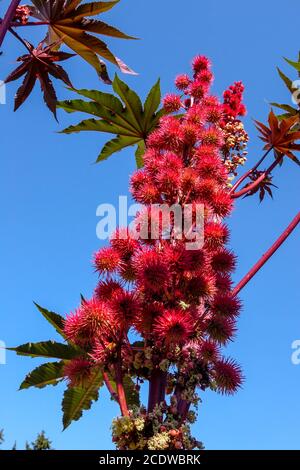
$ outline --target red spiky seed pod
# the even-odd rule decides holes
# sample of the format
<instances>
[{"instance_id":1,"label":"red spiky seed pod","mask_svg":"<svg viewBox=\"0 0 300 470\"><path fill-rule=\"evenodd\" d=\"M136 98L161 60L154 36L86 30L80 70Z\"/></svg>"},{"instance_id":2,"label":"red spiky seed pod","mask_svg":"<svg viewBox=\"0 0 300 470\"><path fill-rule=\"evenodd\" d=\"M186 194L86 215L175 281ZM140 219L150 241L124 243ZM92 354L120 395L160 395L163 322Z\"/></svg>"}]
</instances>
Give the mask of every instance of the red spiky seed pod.
<instances>
[{"instance_id":1,"label":"red spiky seed pod","mask_svg":"<svg viewBox=\"0 0 300 470\"><path fill-rule=\"evenodd\" d=\"M214 279L212 276L204 275L199 273L196 277L193 277L185 281L184 289L183 290L185 299L189 302L194 303L199 303L199 299L206 299L212 296L215 292Z\"/></svg>"},{"instance_id":2,"label":"red spiky seed pod","mask_svg":"<svg viewBox=\"0 0 300 470\"><path fill-rule=\"evenodd\" d=\"M202 131L202 136L201 134L202 141L202 145L212 146L213 147L220 148L224 143L224 139L223 132L216 127L212 126Z\"/></svg>"},{"instance_id":3,"label":"red spiky seed pod","mask_svg":"<svg viewBox=\"0 0 300 470\"><path fill-rule=\"evenodd\" d=\"M213 270L213 271L221 273L230 273L234 271L235 270L236 262L236 258L234 254L230 251L226 249L220 249L212 255L211 262L211 266Z\"/></svg>"},{"instance_id":4,"label":"red spiky seed pod","mask_svg":"<svg viewBox=\"0 0 300 470\"><path fill-rule=\"evenodd\" d=\"M192 65L194 72L198 73L204 70L206 70L210 68L211 67L211 63L209 59L205 56L201 55L197 55L193 60Z\"/></svg>"},{"instance_id":5,"label":"red spiky seed pod","mask_svg":"<svg viewBox=\"0 0 300 470\"><path fill-rule=\"evenodd\" d=\"M136 271L133 265L132 261L128 260L129 261L123 261L120 266L119 271L118 271L121 277L125 283L132 283L136 281L137 275Z\"/></svg>"},{"instance_id":6,"label":"red spiky seed pod","mask_svg":"<svg viewBox=\"0 0 300 470\"><path fill-rule=\"evenodd\" d=\"M212 250L216 250L223 247L228 241L229 237L229 230L227 226L221 223L213 222L208 222L205 224L204 233L205 247Z\"/></svg>"},{"instance_id":7,"label":"red spiky seed pod","mask_svg":"<svg viewBox=\"0 0 300 470\"><path fill-rule=\"evenodd\" d=\"M116 272L120 264L120 256L118 252L114 248L110 247L104 247L95 253L93 261L96 271L101 275L110 274Z\"/></svg>"},{"instance_id":8,"label":"red spiky seed pod","mask_svg":"<svg viewBox=\"0 0 300 470\"><path fill-rule=\"evenodd\" d=\"M232 290L233 282L229 274L217 273L215 277L215 288L221 292L225 292L230 291Z\"/></svg>"},{"instance_id":9,"label":"red spiky seed pod","mask_svg":"<svg viewBox=\"0 0 300 470\"><path fill-rule=\"evenodd\" d=\"M168 114L179 111L182 105L180 96L179 96L175 94L168 94L164 97L163 101L163 105L164 109Z\"/></svg>"},{"instance_id":10,"label":"red spiky seed pod","mask_svg":"<svg viewBox=\"0 0 300 470\"><path fill-rule=\"evenodd\" d=\"M239 315L241 308L241 304L240 300L236 297L229 293L218 293L213 300L211 307L213 313L218 315L222 315L226 317L235 317Z\"/></svg>"},{"instance_id":11,"label":"red spiky seed pod","mask_svg":"<svg viewBox=\"0 0 300 470\"><path fill-rule=\"evenodd\" d=\"M211 178L210 179L206 178L208 179L201 179L198 186L198 193L200 198L205 202L209 203L213 198L218 189L218 184L217 186L216 181Z\"/></svg>"},{"instance_id":12,"label":"red spiky seed pod","mask_svg":"<svg viewBox=\"0 0 300 470\"><path fill-rule=\"evenodd\" d=\"M100 281L96 287L94 292L94 296L97 300L102 301L106 301L110 300L113 294L117 291L122 291L122 287L120 283L114 280L111 279L103 281Z\"/></svg>"},{"instance_id":13,"label":"red spiky seed pod","mask_svg":"<svg viewBox=\"0 0 300 470\"><path fill-rule=\"evenodd\" d=\"M141 308L138 314L134 320L134 326L137 332L143 336L143 337L153 331L153 325L155 320L163 314L164 310L164 305L160 303L156 302L150 303L145 303Z\"/></svg>"},{"instance_id":14,"label":"red spiky seed pod","mask_svg":"<svg viewBox=\"0 0 300 470\"><path fill-rule=\"evenodd\" d=\"M136 271L139 285L143 285L146 290L149 290L153 292L159 292L165 289L169 284L169 271L166 263L162 257L156 251L152 250L145 250L136 255L134 262L134 267Z\"/></svg>"},{"instance_id":15,"label":"red spiky seed pod","mask_svg":"<svg viewBox=\"0 0 300 470\"><path fill-rule=\"evenodd\" d=\"M219 392L223 394L232 394L236 392L239 387L241 387L243 380L242 372L240 367L234 360L230 359L223 359L216 362L214 366L215 377L215 381Z\"/></svg>"},{"instance_id":16,"label":"red spiky seed pod","mask_svg":"<svg viewBox=\"0 0 300 470\"><path fill-rule=\"evenodd\" d=\"M219 348L215 342L208 340L202 342L199 348L199 355L201 359L205 362L213 362L219 359L220 352Z\"/></svg>"},{"instance_id":17,"label":"red spiky seed pod","mask_svg":"<svg viewBox=\"0 0 300 470\"><path fill-rule=\"evenodd\" d=\"M233 207L233 203L230 194L227 193L223 191L218 191L218 192L214 194L213 199L212 197L211 205L216 215L223 218L228 216L232 211Z\"/></svg>"},{"instance_id":18,"label":"red spiky seed pod","mask_svg":"<svg viewBox=\"0 0 300 470\"><path fill-rule=\"evenodd\" d=\"M113 294L109 303L112 313L112 314L119 325L120 324L123 328L129 329L133 324L135 320L139 314L141 307L137 294L133 291L134 292L130 292L123 290L118 290Z\"/></svg>"},{"instance_id":19,"label":"red spiky seed pod","mask_svg":"<svg viewBox=\"0 0 300 470\"><path fill-rule=\"evenodd\" d=\"M196 103L191 107L187 110L185 120L186 118L186 122L191 123L198 126L198 128L204 126L207 118L207 114L205 108L201 105Z\"/></svg>"},{"instance_id":20,"label":"red spiky seed pod","mask_svg":"<svg viewBox=\"0 0 300 470\"><path fill-rule=\"evenodd\" d=\"M192 272L199 272L204 271L206 260L206 258L204 250L200 249L196 250L190 250L186 249L182 251L182 253L180 261L181 268L183 271Z\"/></svg>"},{"instance_id":21,"label":"red spiky seed pod","mask_svg":"<svg viewBox=\"0 0 300 470\"><path fill-rule=\"evenodd\" d=\"M93 297L91 300L87 300L81 304L81 305L76 311L66 316L64 327L64 333L69 340L79 345L85 345L90 343L97 335L105 332L108 324L114 325L113 320L107 303L99 301Z\"/></svg>"},{"instance_id":22,"label":"red spiky seed pod","mask_svg":"<svg viewBox=\"0 0 300 470\"><path fill-rule=\"evenodd\" d=\"M213 75L211 71L209 70L201 70L197 75L197 80L202 83L207 85L210 86L213 80Z\"/></svg>"},{"instance_id":23,"label":"red spiky seed pod","mask_svg":"<svg viewBox=\"0 0 300 470\"><path fill-rule=\"evenodd\" d=\"M225 345L228 341L232 339L236 332L236 326L235 321L229 318L221 317L222 316L216 317L216 316L207 321L206 330L209 335L211 339L215 341L221 345Z\"/></svg>"},{"instance_id":24,"label":"red spiky seed pod","mask_svg":"<svg viewBox=\"0 0 300 470\"><path fill-rule=\"evenodd\" d=\"M132 191L133 196L136 201L142 204L152 204L159 203L161 199L160 196L158 189L156 185L150 182L148 184L148 182L143 185L137 190L136 191Z\"/></svg>"},{"instance_id":25,"label":"red spiky seed pod","mask_svg":"<svg viewBox=\"0 0 300 470\"><path fill-rule=\"evenodd\" d=\"M221 120L223 116L223 110L221 106L219 105L215 105L217 106L212 106L207 108L206 115L206 119L208 123L214 124L218 124Z\"/></svg>"},{"instance_id":26,"label":"red spiky seed pod","mask_svg":"<svg viewBox=\"0 0 300 470\"><path fill-rule=\"evenodd\" d=\"M192 318L188 313L182 310L167 310L155 321L153 330L158 340L162 342L167 345L176 344L184 344L192 335L194 331Z\"/></svg>"},{"instance_id":27,"label":"red spiky seed pod","mask_svg":"<svg viewBox=\"0 0 300 470\"><path fill-rule=\"evenodd\" d=\"M195 98L201 100L204 98L208 91L208 86L207 84L202 82L198 80L191 83L188 90L190 95Z\"/></svg>"},{"instance_id":28,"label":"red spiky seed pod","mask_svg":"<svg viewBox=\"0 0 300 470\"><path fill-rule=\"evenodd\" d=\"M178 90L184 91L189 85L191 80L187 74L181 74L183 75L178 75L175 80L175 86L176 86Z\"/></svg>"},{"instance_id":29,"label":"red spiky seed pod","mask_svg":"<svg viewBox=\"0 0 300 470\"><path fill-rule=\"evenodd\" d=\"M130 233L129 229L125 228L121 228L116 230L113 234L110 240L111 245L120 255L122 260L129 260L138 248L139 246L138 241L134 238L132 233Z\"/></svg>"}]
</instances>

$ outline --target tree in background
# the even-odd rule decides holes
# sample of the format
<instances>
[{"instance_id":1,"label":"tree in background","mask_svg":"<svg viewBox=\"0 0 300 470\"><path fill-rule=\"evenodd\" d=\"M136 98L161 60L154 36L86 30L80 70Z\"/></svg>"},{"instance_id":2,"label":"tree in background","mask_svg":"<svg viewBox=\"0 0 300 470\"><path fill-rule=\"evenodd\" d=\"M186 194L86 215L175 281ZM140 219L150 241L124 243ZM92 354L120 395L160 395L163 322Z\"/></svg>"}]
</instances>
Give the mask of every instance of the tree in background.
<instances>
[{"instance_id":1,"label":"tree in background","mask_svg":"<svg viewBox=\"0 0 300 470\"><path fill-rule=\"evenodd\" d=\"M51 444L53 443L46 437L46 436L44 431L41 431L37 436L37 438L29 445L26 441L26 450L40 451L47 450L52 450Z\"/></svg>"},{"instance_id":2,"label":"tree in background","mask_svg":"<svg viewBox=\"0 0 300 470\"><path fill-rule=\"evenodd\" d=\"M224 394L235 394L244 379L241 368L232 358L224 357L224 348L236 335L236 321L241 309L238 293L262 267L297 226L300 220L299 213L277 240L237 285L233 287L232 278L237 259L228 246L230 235L225 219L233 212L235 199L252 196L258 192L261 202L268 193L272 197L273 175L287 157L299 165L295 152L300 151L299 108L273 103L285 110L285 115L277 116L271 110L267 125L256 121L265 152L252 167L240 177L239 172L246 159L248 137L241 120L246 111L243 101L243 83L237 82L225 90L222 102L209 92L213 78L210 61L204 55L194 58L192 75L183 74L176 78L177 93L167 95L163 101L163 110L157 111L160 101L159 83L153 87L144 105L133 91L117 77L112 85L117 96L94 90L76 90L83 99L58 103L60 107L69 112L81 111L92 114L92 118L65 129L65 133L90 130L115 134L115 138L108 142L100 154L99 161L127 146L137 145L136 157L139 168L131 177L131 189L134 200L143 205L132 226L119 228L111 238L110 245L99 250L94 257L94 266L100 278L90 299L81 298L80 306L64 318L37 305L38 310L53 326L64 342L45 341L38 343L28 343L11 349L24 356L55 358L57 362L48 362L36 368L25 379L19 388L40 387L65 380L67 385L62 404L64 429L98 399L99 388L106 386L113 400L119 405L121 415L112 422L113 439L118 449L147 449L152 450L201 448L202 444L192 436L190 426L196 419L196 412L203 393L208 389ZM184 216L165 218L166 212L175 204L189 208L190 226L178 237ZM201 218L205 244L192 249L186 247L200 235L197 207L203 207ZM149 383L147 404L140 403L140 388ZM290 92L294 84L279 70ZM300 71L300 63L290 61L291 65Z\"/></svg>"},{"instance_id":3,"label":"tree in background","mask_svg":"<svg viewBox=\"0 0 300 470\"><path fill-rule=\"evenodd\" d=\"M25 450L53 450L51 446L51 442L46 436L44 431L41 431L37 436L37 438L29 445L27 441L25 445ZM3 444L4 440L4 432L2 429L0 432L0 445ZM12 450L17 450L17 443L15 442L13 447Z\"/></svg>"}]
</instances>

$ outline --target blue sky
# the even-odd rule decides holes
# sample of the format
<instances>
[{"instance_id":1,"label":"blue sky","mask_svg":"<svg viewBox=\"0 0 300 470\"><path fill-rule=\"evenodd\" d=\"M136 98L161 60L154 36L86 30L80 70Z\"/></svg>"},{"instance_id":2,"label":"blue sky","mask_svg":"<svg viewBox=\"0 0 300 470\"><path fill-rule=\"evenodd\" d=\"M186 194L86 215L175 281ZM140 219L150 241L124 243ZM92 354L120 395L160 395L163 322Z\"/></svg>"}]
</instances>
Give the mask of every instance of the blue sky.
<instances>
[{"instance_id":1,"label":"blue sky","mask_svg":"<svg viewBox=\"0 0 300 470\"><path fill-rule=\"evenodd\" d=\"M53 331L33 306L32 300L63 315L78 305L80 291L87 297L91 294L96 281L90 262L92 254L101 244L96 237L96 207L103 202L116 204L118 196L128 194L128 178L136 166L131 148L99 165L93 164L106 138L100 134L58 135L57 131L82 117L60 113L58 126L42 102L39 86L18 113L13 113L13 98L16 88L15 82L7 88L7 105L1 105L0 209L1 217L0 233L1 339L9 346L56 337ZM109 40L115 53L139 72L139 77L122 77L143 96L156 80L161 76L163 93L173 89L173 80L177 73L188 71L191 58L198 53L207 54L213 60L215 77L214 92L220 95L225 88L235 80L243 80L246 86L246 100L248 115L245 121L251 140L249 147L249 165L261 156L261 143L257 137L252 118L265 121L268 113L268 101L288 102L290 98L276 74L275 66L279 65L293 77L293 70L284 64L282 57L297 58L299 33L294 21L299 9L297 0L265 2L260 1L242 2L235 0L204 2L193 0L183 4L180 0L121 0L120 4L105 16L105 20L142 39L138 41ZM299 399L300 367L291 363L291 342L300 338L299 255L299 228L268 264L242 292L243 308L236 340L226 351L242 364L246 379L243 389L232 398L205 392L194 433L210 449L300 449L300 404ZM62 433L60 404L63 386L16 392L23 378L39 361L7 353L7 365L0 365L0 427L5 429L6 447L11 447L15 439L21 448L26 439L31 440L43 428L57 449L111 449L109 426L118 409L109 400L106 392L101 392L99 402L78 422ZM229 223L232 230L231 246L240 258L235 276L236 282L269 246L299 210L299 167L286 160L283 167L276 172L275 182L279 187L273 200L267 199L260 206L257 197L239 200ZM110 90L99 82L94 71L76 57L65 64L75 86ZM15 57L24 53L14 38L7 36L0 62L0 77L4 78L15 66ZM24 36L38 39L41 33L24 28ZM59 98L73 97L58 83ZM9 2L2 0L1 13Z\"/></svg>"}]
</instances>

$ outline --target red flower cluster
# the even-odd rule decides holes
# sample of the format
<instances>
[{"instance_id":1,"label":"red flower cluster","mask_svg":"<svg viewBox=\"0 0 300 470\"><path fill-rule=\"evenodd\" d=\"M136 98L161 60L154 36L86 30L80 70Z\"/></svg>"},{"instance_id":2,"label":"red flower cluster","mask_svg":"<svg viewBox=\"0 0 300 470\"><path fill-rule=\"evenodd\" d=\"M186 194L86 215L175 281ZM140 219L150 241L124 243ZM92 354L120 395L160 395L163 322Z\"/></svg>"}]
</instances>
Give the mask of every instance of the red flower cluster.
<instances>
[{"instance_id":1,"label":"red flower cluster","mask_svg":"<svg viewBox=\"0 0 300 470\"><path fill-rule=\"evenodd\" d=\"M246 107L242 102L243 100L244 86L242 82L236 82L228 88L229 89L224 92L223 96L224 100L223 109L225 114L233 118L237 118L239 116L244 116L246 113Z\"/></svg>"},{"instance_id":2,"label":"red flower cluster","mask_svg":"<svg viewBox=\"0 0 300 470\"><path fill-rule=\"evenodd\" d=\"M152 371L160 369L163 361L168 361L168 366L175 365L176 377L182 390L211 387L223 393L232 393L241 385L241 371L233 361L221 358L220 347L232 339L235 332L235 323L241 307L240 302L231 293L231 274L235 266L235 255L225 247L229 237L229 231L223 220L233 209L228 186L228 173L222 159L224 136L221 125L225 111L235 117L246 112L241 102L243 86L238 82L226 92L224 105L208 93L213 79L208 58L199 55L193 62L193 78L182 74L175 79L176 88L184 95L167 95L164 102L166 114L148 138L143 169L136 171L131 178L131 189L134 199L144 205L144 210L136 217L136 232L124 228L117 231L112 238L110 247L101 248L94 256L94 266L101 277L92 300L83 302L78 310L65 319L65 334L68 339L84 348L92 364L102 365L107 371L121 357L126 371L148 380ZM159 203L169 207L176 204L182 207L189 205L192 212L192 224L188 235L184 230L180 239L176 236L178 221L172 213L167 222ZM204 217L204 246L192 250L186 248L191 236L197 229L194 216L198 205L202 205ZM144 342L140 355L147 348L146 358L139 369L135 365L135 349L131 347L127 336L130 329L137 331ZM76 365L65 373L70 376L71 383L77 383L73 376ZM181 107L183 114L173 116ZM183 399L177 389L178 400Z\"/></svg>"}]
</instances>

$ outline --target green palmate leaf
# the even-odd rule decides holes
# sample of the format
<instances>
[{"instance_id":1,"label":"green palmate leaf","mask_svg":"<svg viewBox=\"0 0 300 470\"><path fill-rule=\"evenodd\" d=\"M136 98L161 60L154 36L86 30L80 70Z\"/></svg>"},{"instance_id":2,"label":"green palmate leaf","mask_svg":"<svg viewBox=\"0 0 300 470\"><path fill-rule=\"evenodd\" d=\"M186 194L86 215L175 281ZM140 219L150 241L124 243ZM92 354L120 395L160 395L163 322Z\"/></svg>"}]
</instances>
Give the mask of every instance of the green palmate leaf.
<instances>
[{"instance_id":1,"label":"green palmate leaf","mask_svg":"<svg viewBox=\"0 0 300 470\"><path fill-rule=\"evenodd\" d=\"M103 384L103 377L101 371L96 371L90 380L90 382L84 387L69 387L66 389L62 403L63 419L63 428L66 429L70 425L72 421L80 419L84 410L87 410L91 408L93 401L97 401L99 393L99 389Z\"/></svg>"},{"instance_id":2,"label":"green palmate leaf","mask_svg":"<svg viewBox=\"0 0 300 470\"><path fill-rule=\"evenodd\" d=\"M105 160L109 157L114 153L118 152L126 147L131 146L140 142L141 142L140 138L135 137L123 136L119 136L114 139L111 140L106 143L97 159L97 163L98 162Z\"/></svg>"},{"instance_id":3,"label":"green palmate leaf","mask_svg":"<svg viewBox=\"0 0 300 470\"><path fill-rule=\"evenodd\" d=\"M113 139L107 142L100 153L97 162L102 161L106 159L113 154L129 146L137 145L136 156L136 162L138 167L142 167L146 140L149 134L158 124L160 118L164 115L164 110L157 111L161 98L160 85L159 80L152 88L143 106L138 95L116 76L113 83L114 92L119 96L119 98L114 95L105 93L95 90L72 90L77 94L91 100L87 101L81 99L62 101L58 103L59 107L70 113L77 111L89 114L94 118L84 120L76 125L72 125L60 132L68 134L83 131L95 131L109 133L115 135Z\"/></svg>"},{"instance_id":4,"label":"green palmate leaf","mask_svg":"<svg viewBox=\"0 0 300 470\"><path fill-rule=\"evenodd\" d=\"M25 389L32 387L42 388L48 385L56 385L63 377L63 369L65 364L64 360L59 362L51 362L43 364L32 371L27 375L25 379L20 386L20 390Z\"/></svg>"},{"instance_id":5,"label":"green palmate leaf","mask_svg":"<svg viewBox=\"0 0 300 470\"><path fill-rule=\"evenodd\" d=\"M14 351L19 355L23 356L38 357L43 357L61 359L68 360L77 357L83 353L79 348L69 344L58 343L54 341L42 341L44 342L32 343L28 343L12 348L6 348L9 350Z\"/></svg>"},{"instance_id":6,"label":"green palmate leaf","mask_svg":"<svg viewBox=\"0 0 300 470\"><path fill-rule=\"evenodd\" d=\"M64 318L60 315L56 313L49 311L41 306L34 302L35 305L40 312L44 317L55 329L62 337L65 337L63 332L64 324Z\"/></svg>"},{"instance_id":7,"label":"green palmate leaf","mask_svg":"<svg viewBox=\"0 0 300 470\"><path fill-rule=\"evenodd\" d=\"M126 401L129 408L133 406L140 406L140 401L139 394L135 387L135 385L133 381L130 377L126 375L123 380L123 384L126 398Z\"/></svg>"}]
</instances>

